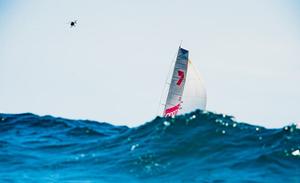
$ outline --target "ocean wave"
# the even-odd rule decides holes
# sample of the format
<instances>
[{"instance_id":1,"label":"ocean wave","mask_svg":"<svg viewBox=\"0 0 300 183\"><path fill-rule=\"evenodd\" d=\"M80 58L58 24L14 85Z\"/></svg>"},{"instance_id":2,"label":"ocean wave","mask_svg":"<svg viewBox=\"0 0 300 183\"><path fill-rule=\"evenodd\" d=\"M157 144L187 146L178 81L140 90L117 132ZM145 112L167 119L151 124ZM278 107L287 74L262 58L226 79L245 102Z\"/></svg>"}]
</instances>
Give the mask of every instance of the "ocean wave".
<instances>
[{"instance_id":1,"label":"ocean wave","mask_svg":"<svg viewBox=\"0 0 300 183\"><path fill-rule=\"evenodd\" d=\"M300 131L295 124L277 129L269 129L259 126L250 125L246 123L236 122L232 116L197 110L191 113L171 118L157 117L153 120L135 128L130 128L126 126L115 126L111 124L85 120L72 120L47 116L38 116L30 113L20 114L0 114L0 166L1 170L0 175L1 182L14 181L20 182L45 181L56 182L71 181L112 182L139 182L143 181L156 182L210 182L217 181L239 182L243 181L266 182L300 182L300 158L299 154L300 144Z\"/></svg>"}]
</instances>

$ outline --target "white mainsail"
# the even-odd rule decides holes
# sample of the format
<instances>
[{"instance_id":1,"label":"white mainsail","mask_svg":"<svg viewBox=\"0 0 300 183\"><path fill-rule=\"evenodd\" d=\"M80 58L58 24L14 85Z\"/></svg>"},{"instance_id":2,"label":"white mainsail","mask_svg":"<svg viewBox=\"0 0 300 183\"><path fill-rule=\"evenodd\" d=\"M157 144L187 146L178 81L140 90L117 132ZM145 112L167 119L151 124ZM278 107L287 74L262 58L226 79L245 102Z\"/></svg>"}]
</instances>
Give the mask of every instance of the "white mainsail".
<instances>
[{"instance_id":1,"label":"white mainsail","mask_svg":"<svg viewBox=\"0 0 300 183\"><path fill-rule=\"evenodd\" d=\"M199 74L196 68L192 64L189 60L189 54L188 50L186 50L180 47L178 51L177 57L175 63L170 85L164 109L163 116L168 117L172 117L176 115L185 113L190 112L197 109L205 110L206 104L206 92L203 83Z\"/></svg>"}]
</instances>

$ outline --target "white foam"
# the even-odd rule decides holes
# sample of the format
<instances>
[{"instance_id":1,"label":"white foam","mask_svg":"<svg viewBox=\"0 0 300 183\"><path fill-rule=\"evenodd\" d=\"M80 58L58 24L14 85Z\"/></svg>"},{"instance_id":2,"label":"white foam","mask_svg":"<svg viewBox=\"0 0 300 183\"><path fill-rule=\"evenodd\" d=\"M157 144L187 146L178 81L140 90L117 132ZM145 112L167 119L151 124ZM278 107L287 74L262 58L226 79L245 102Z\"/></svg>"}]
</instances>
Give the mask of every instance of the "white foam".
<instances>
[{"instance_id":1,"label":"white foam","mask_svg":"<svg viewBox=\"0 0 300 183\"><path fill-rule=\"evenodd\" d=\"M294 151L292 153L293 156L300 156L300 150L299 149Z\"/></svg>"},{"instance_id":2,"label":"white foam","mask_svg":"<svg viewBox=\"0 0 300 183\"><path fill-rule=\"evenodd\" d=\"M135 144L131 146L131 151L135 150L139 145L140 144Z\"/></svg>"},{"instance_id":3,"label":"white foam","mask_svg":"<svg viewBox=\"0 0 300 183\"><path fill-rule=\"evenodd\" d=\"M166 126L170 126L170 122L166 121L165 121L162 123Z\"/></svg>"}]
</instances>

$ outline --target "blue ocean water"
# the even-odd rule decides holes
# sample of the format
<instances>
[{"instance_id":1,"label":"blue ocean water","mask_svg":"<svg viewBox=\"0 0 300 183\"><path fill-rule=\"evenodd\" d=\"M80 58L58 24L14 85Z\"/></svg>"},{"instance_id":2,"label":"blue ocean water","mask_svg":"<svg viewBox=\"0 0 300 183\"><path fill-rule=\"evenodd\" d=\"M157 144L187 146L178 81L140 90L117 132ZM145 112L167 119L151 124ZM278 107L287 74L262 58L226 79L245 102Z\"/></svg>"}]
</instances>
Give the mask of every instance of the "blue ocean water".
<instances>
[{"instance_id":1,"label":"blue ocean water","mask_svg":"<svg viewBox=\"0 0 300 183\"><path fill-rule=\"evenodd\" d=\"M157 118L138 127L132 128L85 120L72 120L47 116L38 116L30 113L20 114L0 114L0 182L300 182L300 155L298 155L300 147L300 130L294 125L288 126L278 129L268 129L243 123L236 122L229 116L200 111L194 112L174 118Z\"/></svg>"}]
</instances>

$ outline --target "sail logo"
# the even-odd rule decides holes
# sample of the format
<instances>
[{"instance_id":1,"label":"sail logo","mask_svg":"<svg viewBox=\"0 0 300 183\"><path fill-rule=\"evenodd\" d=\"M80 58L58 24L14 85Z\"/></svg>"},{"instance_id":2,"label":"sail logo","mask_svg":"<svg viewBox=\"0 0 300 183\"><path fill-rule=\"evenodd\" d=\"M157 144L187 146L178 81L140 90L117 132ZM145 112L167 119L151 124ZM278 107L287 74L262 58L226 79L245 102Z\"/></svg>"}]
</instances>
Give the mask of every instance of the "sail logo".
<instances>
[{"instance_id":1,"label":"sail logo","mask_svg":"<svg viewBox=\"0 0 300 183\"><path fill-rule=\"evenodd\" d=\"M165 110L164 116L167 117L171 117L175 116L178 112L180 108L180 103L176 105Z\"/></svg>"},{"instance_id":2,"label":"sail logo","mask_svg":"<svg viewBox=\"0 0 300 183\"><path fill-rule=\"evenodd\" d=\"M179 69L177 73L179 78L176 84L179 86L181 85L184 79L185 75L184 76L184 71L180 70Z\"/></svg>"}]
</instances>

